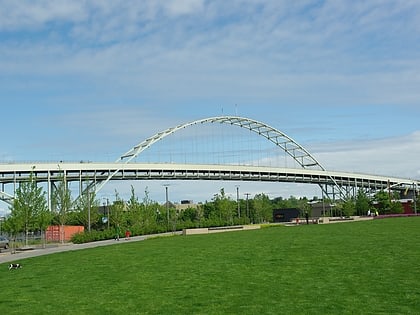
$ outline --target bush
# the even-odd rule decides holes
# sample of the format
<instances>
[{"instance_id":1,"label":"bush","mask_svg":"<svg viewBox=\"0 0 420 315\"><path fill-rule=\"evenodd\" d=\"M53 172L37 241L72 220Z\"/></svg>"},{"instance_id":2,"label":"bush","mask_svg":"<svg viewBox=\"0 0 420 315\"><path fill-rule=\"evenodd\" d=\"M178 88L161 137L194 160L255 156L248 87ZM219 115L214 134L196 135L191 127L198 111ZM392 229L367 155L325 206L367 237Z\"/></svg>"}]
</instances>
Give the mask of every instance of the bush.
<instances>
[{"instance_id":1,"label":"bush","mask_svg":"<svg viewBox=\"0 0 420 315\"><path fill-rule=\"evenodd\" d=\"M105 240L114 238L116 233L111 230L102 230L104 231L91 230L90 232L86 231L84 232L78 233L72 236L71 241L76 244L86 243L89 242ZM121 233L120 232L120 237L122 237Z\"/></svg>"}]
</instances>

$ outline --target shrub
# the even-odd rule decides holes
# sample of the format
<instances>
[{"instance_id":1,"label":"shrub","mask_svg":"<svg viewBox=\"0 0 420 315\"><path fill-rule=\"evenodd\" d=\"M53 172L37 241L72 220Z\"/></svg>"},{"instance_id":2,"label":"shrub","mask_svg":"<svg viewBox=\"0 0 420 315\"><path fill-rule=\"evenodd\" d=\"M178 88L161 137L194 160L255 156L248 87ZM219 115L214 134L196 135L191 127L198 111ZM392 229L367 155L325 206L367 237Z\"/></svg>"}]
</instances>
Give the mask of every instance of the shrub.
<instances>
[{"instance_id":1,"label":"shrub","mask_svg":"<svg viewBox=\"0 0 420 315\"><path fill-rule=\"evenodd\" d=\"M71 241L76 244L86 243L88 242L104 240L111 239L115 237L115 233L111 230L104 230L102 231L92 230L89 232L90 231L86 231L79 233L78 233L72 236ZM120 233L120 237L122 237L121 232Z\"/></svg>"}]
</instances>

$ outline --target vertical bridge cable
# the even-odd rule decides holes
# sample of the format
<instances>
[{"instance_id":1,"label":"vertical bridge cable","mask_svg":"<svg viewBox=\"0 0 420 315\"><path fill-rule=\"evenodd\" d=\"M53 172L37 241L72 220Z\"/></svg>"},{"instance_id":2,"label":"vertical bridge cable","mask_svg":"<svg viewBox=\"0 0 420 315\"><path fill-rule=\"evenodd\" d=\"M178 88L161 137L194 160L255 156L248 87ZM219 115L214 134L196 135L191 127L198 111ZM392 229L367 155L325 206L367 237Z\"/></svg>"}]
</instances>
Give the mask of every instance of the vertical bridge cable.
<instances>
[{"instance_id":1,"label":"vertical bridge cable","mask_svg":"<svg viewBox=\"0 0 420 315\"><path fill-rule=\"evenodd\" d=\"M297 163L301 168L326 171L324 167L305 149L290 137L278 130L258 121L243 117L227 116L221 116L217 117L212 117L198 120L177 126L160 132L138 144L121 156L115 163L125 164L129 162L158 141L184 128L200 124L218 122L224 124L228 124L246 128L270 141L279 147ZM116 174L121 170L117 169L104 180L96 184L96 193ZM340 187L332 176L328 175L331 181L330 185L334 186L341 197L346 198L345 191Z\"/></svg>"}]
</instances>

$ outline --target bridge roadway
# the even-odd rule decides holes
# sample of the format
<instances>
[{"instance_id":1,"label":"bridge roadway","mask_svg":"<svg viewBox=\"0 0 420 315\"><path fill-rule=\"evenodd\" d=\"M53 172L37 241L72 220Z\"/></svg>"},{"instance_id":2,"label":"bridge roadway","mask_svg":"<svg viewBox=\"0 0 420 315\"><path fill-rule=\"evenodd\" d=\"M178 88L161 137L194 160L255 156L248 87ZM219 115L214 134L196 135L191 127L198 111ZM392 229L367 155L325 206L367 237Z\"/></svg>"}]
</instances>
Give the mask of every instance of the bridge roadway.
<instances>
[{"instance_id":1,"label":"bridge roadway","mask_svg":"<svg viewBox=\"0 0 420 315\"><path fill-rule=\"evenodd\" d=\"M104 183L110 180L224 180L247 181L280 182L288 182L325 185L332 185L336 184L343 187L364 188L375 190L386 189L390 187L395 190L416 190L420 183L418 180L385 176L317 170L270 167L261 167L240 165L183 164L161 163L125 163L111 162L107 163L87 162L74 163L64 162L58 163L16 163L0 164L0 183L2 189L0 193L4 198L7 194L4 188L11 184L15 187L17 183L28 180L32 171L38 182L53 183L61 179L64 174L67 181L77 181L81 183L87 180L93 181L98 188L100 183Z\"/></svg>"}]
</instances>

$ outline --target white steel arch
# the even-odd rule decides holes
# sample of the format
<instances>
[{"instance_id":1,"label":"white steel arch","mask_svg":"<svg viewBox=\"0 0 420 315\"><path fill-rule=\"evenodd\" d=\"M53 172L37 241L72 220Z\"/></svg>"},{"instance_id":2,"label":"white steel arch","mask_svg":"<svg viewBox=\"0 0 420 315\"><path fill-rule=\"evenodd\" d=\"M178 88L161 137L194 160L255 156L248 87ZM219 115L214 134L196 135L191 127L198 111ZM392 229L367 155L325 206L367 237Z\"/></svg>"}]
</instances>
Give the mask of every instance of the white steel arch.
<instances>
[{"instance_id":1,"label":"white steel arch","mask_svg":"<svg viewBox=\"0 0 420 315\"><path fill-rule=\"evenodd\" d=\"M233 116L217 116L198 120L167 129L154 135L135 146L120 157L116 162L128 163L142 152L158 141L159 141L181 129L194 125L206 123L216 123L216 122L233 125L248 129L265 138L272 142L279 147L295 160L302 168L308 168L321 170L325 170L319 162L304 148L291 138L282 132L264 123L248 118Z\"/></svg>"},{"instance_id":2,"label":"white steel arch","mask_svg":"<svg viewBox=\"0 0 420 315\"><path fill-rule=\"evenodd\" d=\"M290 137L281 131L266 124L249 118L234 116L217 116L193 121L170 128L160 132L144 140L119 157L115 162L125 164L129 163L134 159L142 152L164 138L180 130L193 125L208 123L220 123L232 125L247 129L265 138L273 143L280 148L297 162L302 168L315 170L326 171L324 167L303 147ZM333 199L337 193L341 198L346 198L345 193L342 189L330 175ZM118 169L107 177L107 179L97 184L96 189L96 193L116 174L120 171ZM326 195L331 195L326 185L319 185Z\"/></svg>"}]
</instances>

